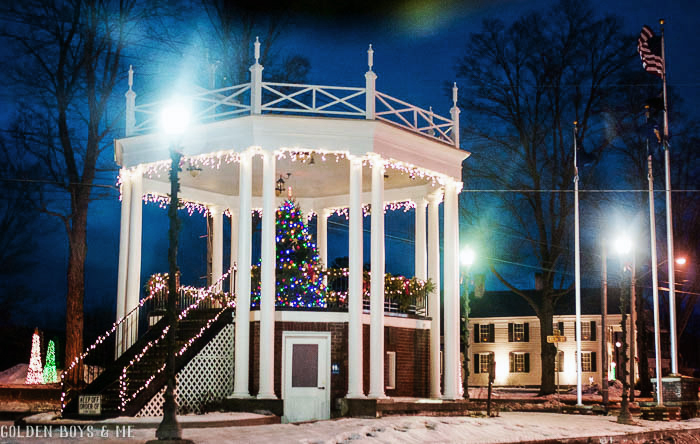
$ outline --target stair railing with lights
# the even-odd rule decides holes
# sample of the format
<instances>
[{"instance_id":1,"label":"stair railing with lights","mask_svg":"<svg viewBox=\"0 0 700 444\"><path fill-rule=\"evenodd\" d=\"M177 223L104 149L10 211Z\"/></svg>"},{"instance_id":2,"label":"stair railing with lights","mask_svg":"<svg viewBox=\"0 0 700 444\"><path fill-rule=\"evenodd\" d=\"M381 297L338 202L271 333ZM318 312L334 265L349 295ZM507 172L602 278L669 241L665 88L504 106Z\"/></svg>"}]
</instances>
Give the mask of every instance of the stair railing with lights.
<instances>
[{"instance_id":1,"label":"stair railing with lights","mask_svg":"<svg viewBox=\"0 0 700 444\"><path fill-rule=\"evenodd\" d=\"M188 295L186 299L181 299L180 312L177 319L178 325L191 318L191 314L200 311L209 311L214 315L208 316L201 327L191 336L187 335L186 341L178 337L178 348L175 353L176 360L186 354L191 346L206 333L208 329L218 321L221 316L235 307L233 292L224 292L224 286L230 276L235 276L235 270L230 270L216 282L207 288L183 287ZM164 375L166 356L155 349L165 347L165 339L171 326L164 324L159 324L162 328L159 335L145 344L139 351L121 370L119 377L119 411L126 412L130 404L159 376ZM130 371L138 366L143 359L159 360L150 364L155 364L155 371L144 379L130 378ZM229 280L233 285L234 279Z\"/></svg>"},{"instance_id":2,"label":"stair railing with lights","mask_svg":"<svg viewBox=\"0 0 700 444\"><path fill-rule=\"evenodd\" d=\"M61 374L61 409L64 410L69 401L82 392L101 377L109 377L110 370L120 361L127 362L137 354L135 348L144 340L151 341L161 334L165 321L164 316L167 304L167 274L155 275L149 280L147 296L140 300L138 305L116 322L104 334L100 336L79 356L74 359ZM224 292L225 286L235 289L235 266L226 272L219 281L205 289L186 286L178 286L178 310L190 310L193 304L200 308L228 308L232 299L231 292Z\"/></svg>"}]
</instances>

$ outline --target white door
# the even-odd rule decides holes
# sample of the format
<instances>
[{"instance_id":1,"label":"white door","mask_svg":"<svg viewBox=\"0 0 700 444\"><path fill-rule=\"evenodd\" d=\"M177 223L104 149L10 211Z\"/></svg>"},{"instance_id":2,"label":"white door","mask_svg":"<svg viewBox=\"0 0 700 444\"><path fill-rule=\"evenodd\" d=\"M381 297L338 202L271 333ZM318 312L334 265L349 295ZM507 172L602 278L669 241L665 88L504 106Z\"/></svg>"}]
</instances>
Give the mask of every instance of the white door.
<instances>
[{"instance_id":1,"label":"white door","mask_svg":"<svg viewBox=\"0 0 700 444\"><path fill-rule=\"evenodd\" d=\"M293 422L330 419L330 332L283 332L283 359L284 363L283 378L284 422Z\"/></svg>"}]
</instances>

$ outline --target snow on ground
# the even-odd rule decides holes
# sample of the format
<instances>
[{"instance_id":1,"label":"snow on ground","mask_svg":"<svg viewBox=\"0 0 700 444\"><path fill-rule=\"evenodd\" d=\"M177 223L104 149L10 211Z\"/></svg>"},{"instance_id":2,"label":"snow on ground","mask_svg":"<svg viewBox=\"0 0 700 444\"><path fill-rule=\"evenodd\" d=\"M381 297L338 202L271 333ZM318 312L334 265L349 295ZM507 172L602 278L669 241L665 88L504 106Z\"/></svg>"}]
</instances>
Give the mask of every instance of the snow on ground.
<instances>
[{"instance_id":1,"label":"snow on ground","mask_svg":"<svg viewBox=\"0 0 700 444\"><path fill-rule=\"evenodd\" d=\"M664 429L697 429L700 434L700 419L672 422L656 422L637 420L638 425L629 426L617 424L615 417L568 415L541 413L507 412L496 418L476 417L440 417L398 416L375 419L349 418L298 424L280 424L257 426L209 428L183 428L183 438L193 439L197 443L323 443L405 443L410 444L442 442L447 443L467 442L472 443L497 443L530 440L553 439L593 436L610 436ZM104 442L142 442L155 437L155 428L136 428L131 430L131 439L116 440L114 427L111 423L106 425L109 437L103 440L97 436L78 438L78 442L93 442L98 439ZM59 439L57 429L51 439L35 439L30 442L56 442L66 441L70 438Z\"/></svg>"},{"instance_id":2,"label":"snow on ground","mask_svg":"<svg viewBox=\"0 0 700 444\"><path fill-rule=\"evenodd\" d=\"M25 384L28 366L28 364L18 364L5 370L0 373L0 385L4 385Z\"/></svg>"}]
</instances>

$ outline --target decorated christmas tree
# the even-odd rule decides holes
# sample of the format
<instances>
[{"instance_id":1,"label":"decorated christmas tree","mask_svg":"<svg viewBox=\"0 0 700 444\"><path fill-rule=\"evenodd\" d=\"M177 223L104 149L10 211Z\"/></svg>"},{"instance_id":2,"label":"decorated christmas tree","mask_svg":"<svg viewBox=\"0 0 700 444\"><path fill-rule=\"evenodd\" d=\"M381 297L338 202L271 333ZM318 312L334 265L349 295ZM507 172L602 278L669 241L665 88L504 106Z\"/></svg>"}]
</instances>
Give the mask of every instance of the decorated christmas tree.
<instances>
[{"instance_id":1,"label":"decorated christmas tree","mask_svg":"<svg viewBox=\"0 0 700 444\"><path fill-rule=\"evenodd\" d=\"M276 305L280 306L301 308L308 307L326 307L326 288L324 284L322 272L323 266L320 261L316 245L312 241L302 213L294 200L290 198L285 201L276 213ZM254 271L254 290L253 301L255 305L259 304L260 292L259 269Z\"/></svg>"},{"instance_id":2,"label":"decorated christmas tree","mask_svg":"<svg viewBox=\"0 0 700 444\"><path fill-rule=\"evenodd\" d=\"M55 357L55 345L53 340L50 340L48 344L46 356L46 362L43 371L43 376L42 374L44 384L49 384L58 382L56 370Z\"/></svg>"},{"instance_id":3,"label":"decorated christmas tree","mask_svg":"<svg viewBox=\"0 0 700 444\"><path fill-rule=\"evenodd\" d=\"M43 380L42 373L40 342L38 329L35 329L32 339L32 346L29 366L25 382L27 384L41 384Z\"/></svg>"}]
</instances>

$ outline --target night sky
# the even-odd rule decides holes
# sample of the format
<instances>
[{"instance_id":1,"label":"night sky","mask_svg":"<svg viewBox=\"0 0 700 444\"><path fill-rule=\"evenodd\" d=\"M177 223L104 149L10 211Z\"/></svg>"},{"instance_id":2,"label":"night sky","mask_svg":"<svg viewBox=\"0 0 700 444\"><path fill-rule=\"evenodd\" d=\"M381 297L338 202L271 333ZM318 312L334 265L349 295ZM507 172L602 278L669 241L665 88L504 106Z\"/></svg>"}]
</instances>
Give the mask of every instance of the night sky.
<instances>
[{"instance_id":1,"label":"night sky","mask_svg":"<svg viewBox=\"0 0 700 444\"><path fill-rule=\"evenodd\" d=\"M445 87L454 80L456 60L464 50L469 34L480 30L482 19L498 17L509 23L531 10L543 10L556 2L552 0L513 0L425 2L415 0L406 2L362 2L351 8L320 6L323 2L300 2L306 6L294 17L281 42L284 50L306 56L312 62L309 83L324 85L364 86L368 43L373 45L378 90L424 108L431 106L439 114L448 116L451 103ZM595 0L591 4L598 15L610 13L624 17L625 32L636 36L644 23L658 29L658 18L666 18L668 84L678 89L686 100L686 112L698 117L700 60L697 56L700 40L697 30L700 8L695 1L622 0L616 1ZM99 308L113 314L116 296L119 231L119 200L115 189L110 198L92 203L89 221L88 259L86 269L86 307L89 311ZM31 271L31 288L39 294L42 302L23 322L45 328L63 328L65 312L65 266L67 259L67 243L62 228L55 220L42 215L42 233L37 235L39 248L36 268ZM144 208L144 228L142 282L153 273L166 271L167 229L166 211L147 204ZM413 212L387 218L387 252L394 252L387 259L387 272L412 274L413 261L412 244ZM187 218L180 249L185 283L200 284L197 280L206 270L205 221L200 215ZM142 89L160 73L177 68L165 54L163 60L133 60L137 103L147 92ZM337 217L329 225L329 263L336 257L347 255L345 220ZM4 116L6 125L18 99L7 92L1 96L5 104ZM514 266L509 273L523 273L523 286L531 281L532 269ZM105 175L97 182L114 185L117 175ZM487 276L487 289L503 290L492 277ZM469 94L469 85L459 85L461 94ZM115 92L120 98L127 88L125 84ZM187 29L183 29L181 39L186 40ZM470 118L465 112L461 114L462 120ZM659 249L666 248L661 239Z\"/></svg>"}]
</instances>

